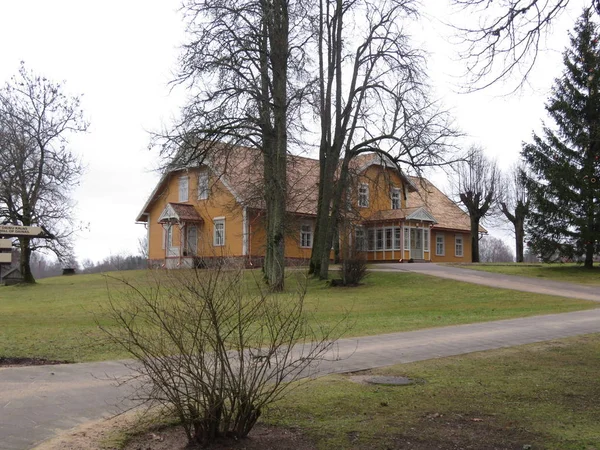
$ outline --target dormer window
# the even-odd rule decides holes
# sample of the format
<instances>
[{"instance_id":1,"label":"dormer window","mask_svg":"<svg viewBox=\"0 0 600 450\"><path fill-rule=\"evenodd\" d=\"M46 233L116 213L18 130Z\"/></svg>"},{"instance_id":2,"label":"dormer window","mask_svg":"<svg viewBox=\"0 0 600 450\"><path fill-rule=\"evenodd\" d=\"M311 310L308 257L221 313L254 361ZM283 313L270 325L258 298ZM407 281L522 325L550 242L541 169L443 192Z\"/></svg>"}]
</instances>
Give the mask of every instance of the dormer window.
<instances>
[{"instance_id":1,"label":"dormer window","mask_svg":"<svg viewBox=\"0 0 600 450\"><path fill-rule=\"evenodd\" d=\"M399 188L392 188L390 193L391 199L391 209L400 209L401 207L401 189Z\"/></svg>"},{"instance_id":2,"label":"dormer window","mask_svg":"<svg viewBox=\"0 0 600 450\"><path fill-rule=\"evenodd\" d=\"M369 188L368 184L364 183L359 184L358 195L358 206L361 207L368 207L369 205Z\"/></svg>"}]
</instances>

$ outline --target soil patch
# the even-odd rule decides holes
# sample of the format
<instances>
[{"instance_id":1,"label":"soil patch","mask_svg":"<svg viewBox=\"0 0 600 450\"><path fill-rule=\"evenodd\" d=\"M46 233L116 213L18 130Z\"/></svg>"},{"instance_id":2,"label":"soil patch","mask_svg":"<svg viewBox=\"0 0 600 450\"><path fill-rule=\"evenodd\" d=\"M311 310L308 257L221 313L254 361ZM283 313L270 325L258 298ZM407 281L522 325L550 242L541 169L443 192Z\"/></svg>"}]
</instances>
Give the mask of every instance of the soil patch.
<instances>
[{"instance_id":1,"label":"soil patch","mask_svg":"<svg viewBox=\"0 0 600 450\"><path fill-rule=\"evenodd\" d=\"M0 367L16 367L23 366L44 365L67 364L71 363L70 361L62 360L50 360L42 358L29 358L25 357L21 358L15 357L4 357L0 356Z\"/></svg>"},{"instance_id":2,"label":"soil patch","mask_svg":"<svg viewBox=\"0 0 600 450\"><path fill-rule=\"evenodd\" d=\"M210 450L317 450L316 446L298 430L270 426L259 424L252 429L247 438L239 440L223 439L210 446ZM133 438L123 450L179 450L190 449L187 445L187 437L181 427L173 427L158 431L148 432Z\"/></svg>"}]
</instances>

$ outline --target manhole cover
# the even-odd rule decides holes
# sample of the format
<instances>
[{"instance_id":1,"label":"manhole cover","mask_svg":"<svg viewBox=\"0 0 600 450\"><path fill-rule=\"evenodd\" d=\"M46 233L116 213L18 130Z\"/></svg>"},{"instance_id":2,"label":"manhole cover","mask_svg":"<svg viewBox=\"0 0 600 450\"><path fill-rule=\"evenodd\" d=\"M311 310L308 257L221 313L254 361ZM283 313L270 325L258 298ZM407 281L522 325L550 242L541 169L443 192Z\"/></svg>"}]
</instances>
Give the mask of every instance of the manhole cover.
<instances>
[{"instance_id":1,"label":"manhole cover","mask_svg":"<svg viewBox=\"0 0 600 450\"><path fill-rule=\"evenodd\" d=\"M394 386L409 385L415 383L415 380L410 379L406 377L396 376L351 376L350 379L355 382L362 383Z\"/></svg>"}]
</instances>

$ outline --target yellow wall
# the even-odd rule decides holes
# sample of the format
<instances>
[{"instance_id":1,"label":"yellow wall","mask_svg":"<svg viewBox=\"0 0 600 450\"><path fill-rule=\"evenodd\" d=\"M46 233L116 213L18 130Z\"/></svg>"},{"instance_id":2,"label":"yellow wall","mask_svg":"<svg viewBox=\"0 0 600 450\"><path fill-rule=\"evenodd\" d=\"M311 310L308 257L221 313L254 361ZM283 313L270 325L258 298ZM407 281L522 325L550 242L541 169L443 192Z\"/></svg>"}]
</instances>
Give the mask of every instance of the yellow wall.
<instances>
[{"instance_id":1,"label":"yellow wall","mask_svg":"<svg viewBox=\"0 0 600 450\"><path fill-rule=\"evenodd\" d=\"M163 227L157 220L168 202L179 203L179 178L186 175L189 179L187 204L193 205L204 221L198 225L198 256L206 257L221 256L243 257L243 209L223 183L210 177L210 192L207 200L198 200L198 176L201 169L191 169L172 173L163 185L149 209L149 260L164 260L166 252L163 243ZM377 166L371 166L358 178L358 183L367 183L369 187L369 206L365 208L358 208L357 189L353 189L353 205L362 218L368 218L376 211L391 210L391 202L390 191L393 186L403 189L402 181L395 171L388 169L382 170ZM436 231L435 226L430 232L430 252L424 252L424 259L440 262L471 262L471 246L468 232L463 233L463 257L456 257L454 251L454 231ZM300 227L302 223L311 224L314 239L314 218L292 216L286 221L285 254L287 258L309 259L312 249L300 247ZM247 215L248 223L247 256L260 257L265 254L265 237L264 214L249 209ZM389 251L367 251L367 259L374 261L396 261L409 258L409 252L401 250ZM213 247L213 221L215 217L225 217L225 247ZM436 233L443 233L445 238L445 256L436 255ZM406 224L399 219L376 225L379 226L399 226L403 228ZM173 234L173 246L179 246L180 238L179 227L175 226ZM401 194L401 207L407 207L404 198ZM402 248L404 239L402 235Z\"/></svg>"},{"instance_id":2,"label":"yellow wall","mask_svg":"<svg viewBox=\"0 0 600 450\"><path fill-rule=\"evenodd\" d=\"M198 181L199 169L174 172L166 181L149 210L149 259L165 259L165 250L163 246L163 226L157 222L167 203L179 203L179 178L186 175L189 179L188 186L188 201L184 203L193 205L203 220L198 229L198 256L210 257L215 256L242 256L243 211L232 195L222 182L211 177L209 182L210 190L208 200L198 200ZM213 220L217 217L225 217L225 246L213 246ZM175 225L173 236L173 246L179 246L180 238L179 228Z\"/></svg>"}]
</instances>

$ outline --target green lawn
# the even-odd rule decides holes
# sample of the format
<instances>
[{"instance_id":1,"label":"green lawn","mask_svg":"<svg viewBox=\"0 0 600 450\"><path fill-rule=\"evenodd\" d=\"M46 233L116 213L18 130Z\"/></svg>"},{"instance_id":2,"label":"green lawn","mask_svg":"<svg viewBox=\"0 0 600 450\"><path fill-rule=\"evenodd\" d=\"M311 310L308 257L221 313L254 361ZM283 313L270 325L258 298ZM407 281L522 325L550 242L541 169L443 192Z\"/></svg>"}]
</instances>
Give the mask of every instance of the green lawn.
<instances>
[{"instance_id":1,"label":"green lawn","mask_svg":"<svg viewBox=\"0 0 600 450\"><path fill-rule=\"evenodd\" d=\"M329 376L299 386L262 417L271 424L300 428L322 449L397 449L512 448L593 450L599 448L600 386L600 334L550 342L401 365L375 370L370 374L406 376L419 382L413 385L393 387L358 384L351 381L348 375Z\"/></svg>"},{"instance_id":2,"label":"green lawn","mask_svg":"<svg viewBox=\"0 0 600 450\"><path fill-rule=\"evenodd\" d=\"M355 336L502 319L592 308L599 306L592 302L492 288L408 273L373 273L368 276L364 285L356 288L329 288L324 282L309 280L307 301L308 309L314 311L317 320L334 325L349 310L352 327L349 334ZM75 361L88 361L119 358L127 358L127 354L104 338L103 332L96 326L94 316L104 325L110 325L106 316L102 313L107 301L107 286L117 286L118 282L99 275L78 275L70 277L59 277L41 280L36 286L0 287L0 357L37 357ZM141 284L148 283L148 271L133 271L115 274ZM292 289L295 281L290 280L288 284Z\"/></svg>"},{"instance_id":3,"label":"green lawn","mask_svg":"<svg viewBox=\"0 0 600 450\"><path fill-rule=\"evenodd\" d=\"M557 263L549 264L519 264L513 263L501 264L484 263L480 264L467 264L462 266L469 269L506 274L538 278L543 278L553 280L593 286L600 286L600 266L596 265L593 269L587 269L580 265L572 263L566 264Z\"/></svg>"}]
</instances>

